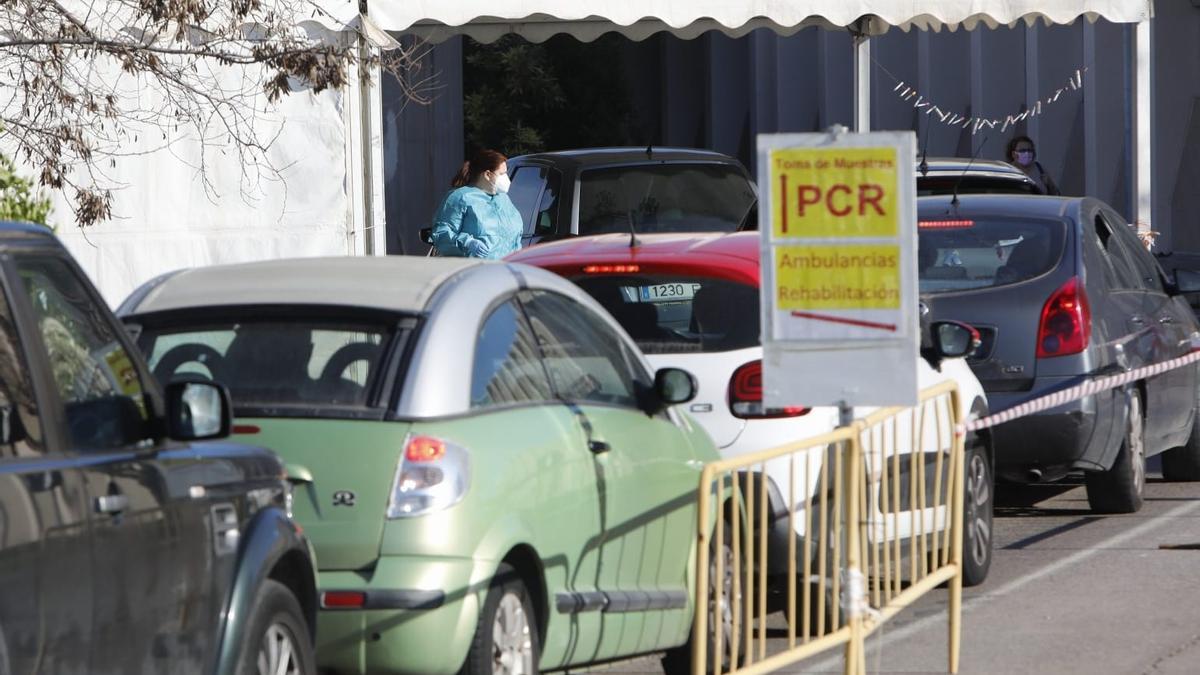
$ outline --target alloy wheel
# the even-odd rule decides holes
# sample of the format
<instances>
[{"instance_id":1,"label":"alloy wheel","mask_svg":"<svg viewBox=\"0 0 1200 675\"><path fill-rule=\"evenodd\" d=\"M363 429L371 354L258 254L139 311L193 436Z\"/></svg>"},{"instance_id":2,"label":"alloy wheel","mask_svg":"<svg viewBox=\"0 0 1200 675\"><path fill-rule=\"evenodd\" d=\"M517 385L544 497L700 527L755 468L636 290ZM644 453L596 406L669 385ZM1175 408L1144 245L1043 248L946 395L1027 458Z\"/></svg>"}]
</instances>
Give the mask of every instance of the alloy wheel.
<instances>
[{"instance_id":1,"label":"alloy wheel","mask_svg":"<svg viewBox=\"0 0 1200 675\"><path fill-rule=\"evenodd\" d=\"M988 560L991 543L991 523L987 517L986 507L990 500L992 488L985 457L980 453L972 453L967 469L966 486L967 491L966 510L964 519L970 541L970 554L975 564L982 565Z\"/></svg>"},{"instance_id":2,"label":"alloy wheel","mask_svg":"<svg viewBox=\"0 0 1200 675\"><path fill-rule=\"evenodd\" d=\"M493 626L493 672L497 674L512 675L526 675L534 671L533 645L528 615L520 597L510 591L502 597L497 608Z\"/></svg>"},{"instance_id":3,"label":"alloy wheel","mask_svg":"<svg viewBox=\"0 0 1200 675\"><path fill-rule=\"evenodd\" d=\"M261 641L256 662L258 675L293 675L302 672L295 639L287 626L277 622L271 624L265 632Z\"/></svg>"},{"instance_id":4,"label":"alloy wheel","mask_svg":"<svg viewBox=\"0 0 1200 675\"><path fill-rule=\"evenodd\" d=\"M1136 494L1140 495L1144 493L1146 478L1146 467L1145 448L1143 436L1143 421L1140 409L1140 400L1137 396L1133 396L1130 401L1129 418L1129 434L1126 441L1129 451L1128 455L1132 464L1133 483Z\"/></svg>"}]
</instances>

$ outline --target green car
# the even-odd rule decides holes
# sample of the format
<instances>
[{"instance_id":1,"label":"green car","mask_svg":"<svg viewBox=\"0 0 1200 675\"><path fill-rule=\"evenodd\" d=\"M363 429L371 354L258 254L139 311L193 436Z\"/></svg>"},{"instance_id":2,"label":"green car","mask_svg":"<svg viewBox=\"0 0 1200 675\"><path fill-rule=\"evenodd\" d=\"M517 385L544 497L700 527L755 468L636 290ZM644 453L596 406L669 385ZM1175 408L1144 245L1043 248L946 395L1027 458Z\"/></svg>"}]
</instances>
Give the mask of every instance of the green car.
<instances>
[{"instance_id":1,"label":"green car","mask_svg":"<svg viewBox=\"0 0 1200 675\"><path fill-rule=\"evenodd\" d=\"M653 374L629 336L592 298L555 274L524 265L437 258L394 257L301 259L201 268L165 275L142 286L119 308L160 382L201 375L229 386L236 409L235 435L279 452L295 485L294 516L316 547L319 575L318 665L340 673L529 673L666 650L669 666L687 666L691 622L698 476L704 464L719 457L709 437L672 405L689 401L696 385L689 373L667 367Z\"/></svg>"}]
</instances>

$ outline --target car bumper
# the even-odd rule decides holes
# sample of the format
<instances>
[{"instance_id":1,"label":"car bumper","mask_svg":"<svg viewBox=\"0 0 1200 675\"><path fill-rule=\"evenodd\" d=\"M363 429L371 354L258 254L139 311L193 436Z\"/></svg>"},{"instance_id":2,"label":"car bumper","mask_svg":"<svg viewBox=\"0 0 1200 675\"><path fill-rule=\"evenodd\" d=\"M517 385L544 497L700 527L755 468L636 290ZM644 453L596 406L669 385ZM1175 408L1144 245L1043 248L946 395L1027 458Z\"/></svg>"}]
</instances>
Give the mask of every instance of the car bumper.
<instances>
[{"instance_id":1,"label":"car bumper","mask_svg":"<svg viewBox=\"0 0 1200 675\"><path fill-rule=\"evenodd\" d=\"M1057 479L1073 470L1102 470L1109 457L1111 447L1120 442L1112 438L1124 418L1119 391L1109 390L1047 410L1017 418L994 427L992 432L996 456L996 474L1009 481L1032 482ZM988 392L991 411L1002 411L1029 399L1030 394L994 393ZM1060 383L1039 381L1035 390L1056 390Z\"/></svg>"},{"instance_id":2,"label":"car bumper","mask_svg":"<svg viewBox=\"0 0 1200 675\"><path fill-rule=\"evenodd\" d=\"M410 556L387 556L380 559L370 576L351 571L322 571L319 576L320 591L357 591L367 594L363 609L319 609L317 645L318 666L339 673L456 673L460 669L475 631L479 613L495 563L477 560Z\"/></svg>"}]
</instances>

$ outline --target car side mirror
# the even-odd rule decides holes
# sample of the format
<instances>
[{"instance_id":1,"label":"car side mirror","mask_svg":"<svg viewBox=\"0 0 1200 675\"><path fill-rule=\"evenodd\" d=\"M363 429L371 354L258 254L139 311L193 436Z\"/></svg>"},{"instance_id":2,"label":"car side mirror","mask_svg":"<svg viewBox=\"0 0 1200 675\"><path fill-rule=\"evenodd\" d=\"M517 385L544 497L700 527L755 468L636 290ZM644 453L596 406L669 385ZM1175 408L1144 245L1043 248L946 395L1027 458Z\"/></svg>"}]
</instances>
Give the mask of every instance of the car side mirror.
<instances>
[{"instance_id":1,"label":"car side mirror","mask_svg":"<svg viewBox=\"0 0 1200 675\"><path fill-rule=\"evenodd\" d=\"M421 241L427 245L433 246L432 235L432 227L427 227L419 229L419 234Z\"/></svg>"},{"instance_id":2,"label":"car side mirror","mask_svg":"<svg viewBox=\"0 0 1200 675\"><path fill-rule=\"evenodd\" d=\"M965 323L956 321L939 321L932 323L931 328L934 348L940 358L950 358L970 356L981 344L980 334L975 328Z\"/></svg>"},{"instance_id":3,"label":"car side mirror","mask_svg":"<svg viewBox=\"0 0 1200 675\"><path fill-rule=\"evenodd\" d=\"M1179 293L1200 293L1200 271L1184 269L1176 269L1173 274L1175 286Z\"/></svg>"},{"instance_id":4,"label":"car side mirror","mask_svg":"<svg viewBox=\"0 0 1200 675\"><path fill-rule=\"evenodd\" d=\"M693 399L696 395L697 387L694 377L687 371L677 368L661 368L656 372L653 386L644 399L643 409L647 415L653 415L670 406L685 403Z\"/></svg>"},{"instance_id":5,"label":"car side mirror","mask_svg":"<svg viewBox=\"0 0 1200 675\"><path fill-rule=\"evenodd\" d=\"M173 439L183 441L223 438L229 435L232 421L232 408L228 391L221 385L212 382L199 380L184 380L169 383L165 389L168 435Z\"/></svg>"}]
</instances>

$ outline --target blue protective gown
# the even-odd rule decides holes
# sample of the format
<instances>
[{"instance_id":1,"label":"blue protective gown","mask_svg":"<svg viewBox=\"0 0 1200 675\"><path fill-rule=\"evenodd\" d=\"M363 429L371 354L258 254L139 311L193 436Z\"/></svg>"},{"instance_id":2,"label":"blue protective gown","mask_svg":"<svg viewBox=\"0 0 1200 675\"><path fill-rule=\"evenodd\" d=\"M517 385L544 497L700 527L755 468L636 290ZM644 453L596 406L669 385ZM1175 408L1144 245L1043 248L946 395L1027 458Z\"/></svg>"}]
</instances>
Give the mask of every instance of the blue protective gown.
<instances>
[{"instance_id":1,"label":"blue protective gown","mask_svg":"<svg viewBox=\"0 0 1200 675\"><path fill-rule=\"evenodd\" d=\"M464 257L468 255L467 243L474 239L481 239L489 248L485 258L499 259L519 249L523 232L522 217L507 194L499 193L492 195L474 186L465 186L449 191L435 215L432 230L432 241L440 255Z\"/></svg>"}]
</instances>

